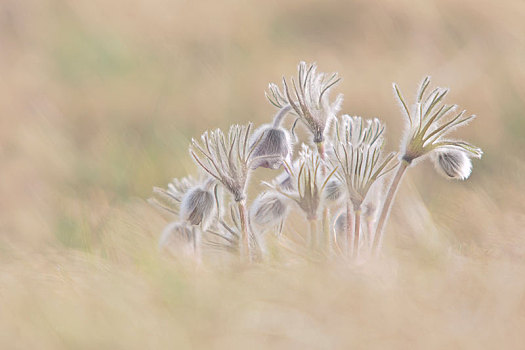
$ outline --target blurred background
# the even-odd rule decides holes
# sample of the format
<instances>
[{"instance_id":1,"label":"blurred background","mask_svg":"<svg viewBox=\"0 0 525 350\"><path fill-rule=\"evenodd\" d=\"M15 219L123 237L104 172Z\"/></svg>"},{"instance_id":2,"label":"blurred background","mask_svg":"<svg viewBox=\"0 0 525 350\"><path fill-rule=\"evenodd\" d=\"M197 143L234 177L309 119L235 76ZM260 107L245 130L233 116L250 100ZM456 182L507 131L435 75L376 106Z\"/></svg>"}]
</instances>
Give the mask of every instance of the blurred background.
<instances>
[{"instance_id":1,"label":"blurred background","mask_svg":"<svg viewBox=\"0 0 525 350\"><path fill-rule=\"evenodd\" d=\"M255 338L262 348L337 348L357 345L366 348L392 348L430 344L440 348L488 347L505 342L508 348L523 346L517 334L525 328L525 241L523 229L525 222L525 3L520 1L334 1L294 0L290 1L74 0L1 0L0 5L0 343L3 348L139 348L172 347L242 348ZM196 172L187 151L189 140L209 128L226 127L232 123L267 122L275 111L263 95L268 84L296 74L296 65L300 61L317 62L320 71L339 72L343 79L336 90L345 94L343 113L382 118L387 124L388 149L397 149L404 123L390 85L396 81L410 101L424 75L432 75L434 85L451 87L448 102L456 103L479 118L455 134L484 149L484 159L474 161L474 171L468 182L449 182L438 176L428 161L411 170L401 189L388 232L386 254L392 258L391 268L370 267L368 272L343 270L326 275L320 267L296 267L293 271L271 267L240 272L206 271L199 275L157 255L156 242L166 219L145 203L153 186L164 186L173 178ZM319 286L333 285L328 292Z\"/></svg>"}]
</instances>

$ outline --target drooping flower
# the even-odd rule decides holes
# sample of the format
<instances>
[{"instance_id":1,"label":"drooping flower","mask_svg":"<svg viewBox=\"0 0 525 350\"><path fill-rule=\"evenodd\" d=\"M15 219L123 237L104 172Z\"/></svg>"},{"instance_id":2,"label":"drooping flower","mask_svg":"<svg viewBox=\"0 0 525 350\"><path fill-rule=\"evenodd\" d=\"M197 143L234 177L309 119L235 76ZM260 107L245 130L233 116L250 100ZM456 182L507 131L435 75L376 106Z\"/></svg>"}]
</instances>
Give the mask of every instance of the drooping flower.
<instances>
[{"instance_id":1,"label":"drooping flower","mask_svg":"<svg viewBox=\"0 0 525 350\"><path fill-rule=\"evenodd\" d=\"M156 187L153 188L154 197L149 199L149 203L168 212L173 215L178 216L181 202L183 197L188 190L200 184L200 181L191 176L189 176L179 179L174 179L167 185L167 189Z\"/></svg>"},{"instance_id":2,"label":"drooping flower","mask_svg":"<svg viewBox=\"0 0 525 350\"><path fill-rule=\"evenodd\" d=\"M476 117L473 115L465 116L465 110L456 114L452 114L456 109L457 105L449 105L441 103L449 91L449 89L437 87L428 94L425 94L430 83L430 77L426 77L421 84L417 96L416 101L410 110L406 103L398 87L395 83L393 85L395 93L400 103L407 121L407 127L402 145L402 159L409 163L436 150L459 150L467 153L473 157L480 158L483 153L481 149L466 142L446 139L445 136L458 127L465 125Z\"/></svg>"},{"instance_id":3,"label":"drooping flower","mask_svg":"<svg viewBox=\"0 0 525 350\"><path fill-rule=\"evenodd\" d=\"M198 186L188 190L182 199L180 209L180 217L183 222L186 222L191 225L199 226L204 230L210 227L212 221L215 217L216 211L215 197L210 190L208 186Z\"/></svg>"},{"instance_id":4,"label":"drooping flower","mask_svg":"<svg viewBox=\"0 0 525 350\"><path fill-rule=\"evenodd\" d=\"M282 195L278 195L280 194L273 192L263 192L253 202L250 209L250 216L252 223L253 223L259 226L270 226L279 224L286 216L288 212L288 208Z\"/></svg>"},{"instance_id":5,"label":"drooping flower","mask_svg":"<svg viewBox=\"0 0 525 350\"><path fill-rule=\"evenodd\" d=\"M280 168L284 161L290 162L292 151L292 144L289 132L280 126L283 117L290 110L291 106L286 106L279 111L275 116L273 124L267 124L263 125L254 131L249 144L254 148L252 155L252 162L251 167L254 169L261 167L276 169Z\"/></svg>"},{"instance_id":6,"label":"drooping flower","mask_svg":"<svg viewBox=\"0 0 525 350\"><path fill-rule=\"evenodd\" d=\"M438 150L432 153L432 157L436 170L442 175L447 178L465 180L470 176L472 169L472 163L470 159L464 151L449 149L451 150Z\"/></svg>"},{"instance_id":7,"label":"drooping flower","mask_svg":"<svg viewBox=\"0 0 525 350\"><path fill-rule=\"evenodd\" d=\"M193 233L191 227L185 224L177 222L172 222L167 225L162 232L159 241L158 246L159 250L166 248L176 247L180 247L184 248L189 245L193 245Z\"/></svg>"}]
</instances>

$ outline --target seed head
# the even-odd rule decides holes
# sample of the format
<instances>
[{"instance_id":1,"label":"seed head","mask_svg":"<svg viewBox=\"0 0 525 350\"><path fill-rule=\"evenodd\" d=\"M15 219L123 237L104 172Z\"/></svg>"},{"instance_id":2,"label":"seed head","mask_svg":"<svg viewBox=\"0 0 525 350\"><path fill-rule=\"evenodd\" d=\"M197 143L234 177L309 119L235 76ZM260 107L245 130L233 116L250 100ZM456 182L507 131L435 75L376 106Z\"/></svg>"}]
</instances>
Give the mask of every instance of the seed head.
<instances>
[{"instance_id":1,"label":"seed head","mask_svg":"<svg viewBox=\"0 0 525 350\"><path fill-rule=\"evenodd\" d=\"M457 150L449 149L451 150L440 150L433 152L432 157L435 167L438 172L445 177L450 179L454 179L465 180L470 176L472 168L472 163L470 159L465 152Z\"/></svg>"}]
</instances>

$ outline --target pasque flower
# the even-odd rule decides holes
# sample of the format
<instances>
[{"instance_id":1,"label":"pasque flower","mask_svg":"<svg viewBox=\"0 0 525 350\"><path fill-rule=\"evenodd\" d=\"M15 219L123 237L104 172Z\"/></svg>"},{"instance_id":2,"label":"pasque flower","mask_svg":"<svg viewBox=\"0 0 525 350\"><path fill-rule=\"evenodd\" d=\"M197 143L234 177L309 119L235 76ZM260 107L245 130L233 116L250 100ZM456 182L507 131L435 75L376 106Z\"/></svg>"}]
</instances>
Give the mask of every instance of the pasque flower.
<instances>
[{"instance_id":1,"label":"pasque flower","mask_svg":"<svg viewBox=\"0 0 525 350\"><path fill-rule=\"evenodd\" d=\"M251 145L249 141L251 136L252 122L247 125L231 125L227 136L219 129L202 134L200 143L193 138L190 149L190 153L197 164L213 178L221 184L230 192L236 203L239 214L242 238L242 244L241 249L243 256L249 260L252 259L250 236L248 226L246 204L246 192L247 182L252 168L252 162L257 161L252 156L263 135Z\"/></svg>"},{"instance_id":2,"label":"pasque flower","mask_svg":"<svg viewBox=\"0 0 525 350\"><path fill-rule=\"evenodd\" d=\"M287 105L291 106L297 118L293 124L292 132L298 122L301 122L309 130L313 137L313 142L319 144L323 142L325 138L325 133L329 125L340 110L343 98L342 94L338 95L332 103L329 98L330 90L341 80L336 73L330 74L322 73L318 73L316 64L311 64L307 65L304 61L299 63L297 80L290 78L291 84L289 84L283 76L283 90L282 92L276 84L270 84L267 97L272 104L281 109Z\"/></svg>"},{"instance_id":3,"label":"pasque flower","mask_svg":"<svg viewBox=\"0 0 525 350\"><path fill-rule=\"evenodd\" d=\"M261 167L277 169L282 165L284 161L290 162L292 151L292 144L289 132L280 126L283 117L290 111L291 107L289 106L285 106L277 113L272 124L265 124L258 128L253 134L250 141L251 147L254 148L252 155L252 170Z\"/></svg>"},{"instance_id":4,"label":"pasque flower","mask_svg":"<svg viewBox=\"0 0 525 350\"><path fill-rule=\"evenodd\" d=\"M336 142L333 148L334 156L330 159L334 166L338 166L334 176L346 186L348 198L353 204L355 208L360 207L367 195L369 190L376 180L383 176L393 169L395 153L391 153L383 157L382 152L384 126L380 123L378 119L368 120L364 120L360 117L351 117L347 115L342 115L341 120L336 123Z\"/></svg>"},{"instance_id":5,"label":"pasque flower","mask_svg":"<svg viewBox=\"0 0 525 350\"><path fill-rule=\"evenodd\" d=\"M303 242L310 242L312 257L318 258L333 254L338 248L345 248L349 256L359 257L361 249L378 251L381 245L383 231L399 185L407 169L419 160L429 157L440 174L450 179L467 179L472 171L472 158L481 157L482 150L466 142L447 138L452 130L469 122L475 116L467 116L464 111L456 112L456 106L443 103L449 89L440 88L430 89L430 78L425 78L419 88L413 105L407 104L395 83L394 90L406 119L406 126L399 152L383 152L385 127L378 119L366 119L339 114L343 98L341 94L331 98L332 91L340 79L337 74L318 73L316 65L299 62L297 76L282 81L282 87L270 83L266 96L277 109L273 121L254 129L252 122L245 125L232 125L227 132L219 129L204 132L198 140L192 139L190 153L203 176L197 179L190 177L172 181L166 189L154 188L155 197L151 202L177 217L163 232L159 246L164 246L168 240L192 248L196 257L200 257L200 243L237 254L246 261L253 261L265 257L268 237L267 231L275 229L279 238L272 250L281 246L290 251ZM248 193L250 180L254 171L260 167L272 169L283 168L270 184L265 183L269 189L258 193L248 209ZM294 207L301 215L294 215L294 219L304 217L307 231L297 223L298 233L309 232L301 237L287 237L290 232L283 232L288 214ZM297 125L302 125L307 135L300 152L293 154L294 144L303 133L295 133ZM289 124L282 121L289 116L293 117ZM393 177L386 176L395 168Z\"/></svg>"},{"instance_id":6,"label":"pasque flower","mask_svg":"<svg viewBox=\"0 0 525 350\"><path fill-rule=\"evenodd\" d=\"M449 105L441 103L450 90L438 87L426 94L430 81L430 77L426 77L421 84L417 96L416 101L410 110L407 105L397 85L393 84L395 94L401 104L407 123L404 140L402 144L402 159L408 163L435 150L454 149L466 152L472 156L477 158L481 157L482 153L481 149L466 142L446 139L445 136L458 127L465 125L476 117L473 115L465 116L465 110L458 113L453 114L458 106L454 105Z\"/></svg>"},{"instance_id":7,"label":"pasque flower","mask_svg":"<svg viewBox=\"0 0 525 350\"><path fill-rule=\"evenodd\" d=\"M320 167L323 162L318 153L307 146L303 144L300 154L300 160L298 164L298 170L288 169L290 173L290 178L296 182L287 189L282 188L279 184L265 184L282 195L290 199L298 205L304 212L309 220L314 220L316 219L326 185L336 170L331 168L331 172L323 176L320 171Z\"/></svg>"},{"instance_id":8,"label":"pasque flower","mask_svg":"<svg viewBox=\"0 0 525 350\"><path fill-rule=\"evenodd\" d=\"M205 231L211 224L216 212L215 197L211 191L209 181L206 185L195 187L186 192L186 193L182 199L180 209L180 219L189 224L195 226L199 226Z\"/></svg>"},{"instance_id":9,"label":"pasque flower","mask_svg":"<svg viewBox=\"0 0 525 350\"><path fill-rule=\"evenodd\" d=\"M281 222L286 216L288 211L288 207L283 196L271 191L267 191L260 194L253 202L250 209L250 216L252 223L253 223L259 226L266 226L275 225Z\"/></svg>"},{"instance_id":10,"label":"pasque flower","mask_svg":"<svg viewBox=\"0 0 525 350\"><path fill-rule=\"evenodd\" d=\"M443 103L444 98L448 93L449 89L437 87L427 94L427 90L430 83L430 77L426 77L422 82L418 90L415 103L409 108L397 85L393 84L394 92L401 106L407 124L401 148L402 159L400 163L386 195L375 232L373 245L375 252L379 249L381 244L384 226L389 215L391 207L399 185L405 172L414 161L430 154L437 159L437 167L451 177L464 179L469 176L471 169L470 157L481 158L483 153L481 149L464 141L452 140L444 137L458 127L465 125L476 117L473 115L465 116L465 110L456 113L457 106Z\"/></svg>"},{"instance_id":11,"label":"pasque flower","mask_svg":"<svg viewBox=\"0 0 525 350\"><path fill-rule=\"evenodd\" d=\"M251 134L252 124L250 123L244 126L238 125L232 125L229 130L227 136L219 129L204 132L201 137L201 143L192 138L190 153L197 164L213 178L220 182L233 196L236 202L246 199L246 187L252 161L252 155L259 140L249 147L249 141Z\"/></svg>"},{"instance_id":12,"label":"pasque flower","mask_svg":"<svg viewBox=\"0 0 525 350\"><path fill-rule=\"evenodd\" d=\"M156 187L153 188L154 198L150 198L148 201L153 205L164 210L173 215L178 216L179 214L180 205L184 196L188 190L200 184L200 181L191 176L189 176L179 179L174 179L167 185L167 189Z\"/></svg>"},{"instance_id":13,"label":"pasque flower","mask_svg":"<svg viewBox=\"0 0 525 350\"><path fill-rule=\"evenodd\" d=\"M432 153L432 157L436 170L442 175L447 178L465 180L470 176L472 169L472 163L466 152L452 149L448 150L438 150Z\"/></svg>"},{"instance_id":14,"label":"pasque flower","mask_svg":"<svg viewBox=\"0 0 525 350\"><path fill-rule=\"evenodd\" d=\"M334 176L345 185L347 202L346 213L346 218L350 218L353 208L354 220L354 229L347 224L347 254L353 248L354 256L358 256L361 222L362 205L375 182L394 168L395 160L395 152L384 156L382 154L384 126L376 119L366 121L359 117L351 117L344 114L336 124L336 139L333 149L333 156L330 160L337 169ZM354 245L349 243L353 235Z\"/></svg>"}]
</instances>

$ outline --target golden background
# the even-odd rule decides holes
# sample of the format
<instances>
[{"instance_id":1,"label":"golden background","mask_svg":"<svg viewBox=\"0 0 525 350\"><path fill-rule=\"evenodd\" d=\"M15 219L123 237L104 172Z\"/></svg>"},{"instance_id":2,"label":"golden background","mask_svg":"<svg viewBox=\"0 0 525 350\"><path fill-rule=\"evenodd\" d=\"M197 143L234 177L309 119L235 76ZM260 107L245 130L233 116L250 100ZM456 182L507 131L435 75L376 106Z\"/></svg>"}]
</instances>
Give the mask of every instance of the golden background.
<instances>
[{"instance_id":1,"label":"golden background","mask_svg":"<svg viewBox=\"0 0 525 350\"><path fill-rule=\"evenodd\" d=\"M521 1L318 1L40 0L3 0L0 4L0 345L1 349L39 349L254 348L310 349L331 348L519 348L524 346L525 316L525 155L525 3ZM479 117L454 135L483 148L484 158L474 161L473 175L465 182L450 182L438 177L429 161L412 168L400 191L387 234L387 264L373 263L361 268L310 266L259 266L239 271L208 267L196 272L158 254L155 244L166 220L145 202L153 188L195 170L187 151L189 140L206 130L249 121L266 122L275 111L263 95L268 84L293 75L298 61L317 62L320 71L339 72L343 79L336 89L345 94L343 113L383 119L387 125L388 149L397 149L404 124L390 84L397 82L410 102L422 77L432 75L432 84L452 88L448 100Z\"/></svg>"}]
</instances>

